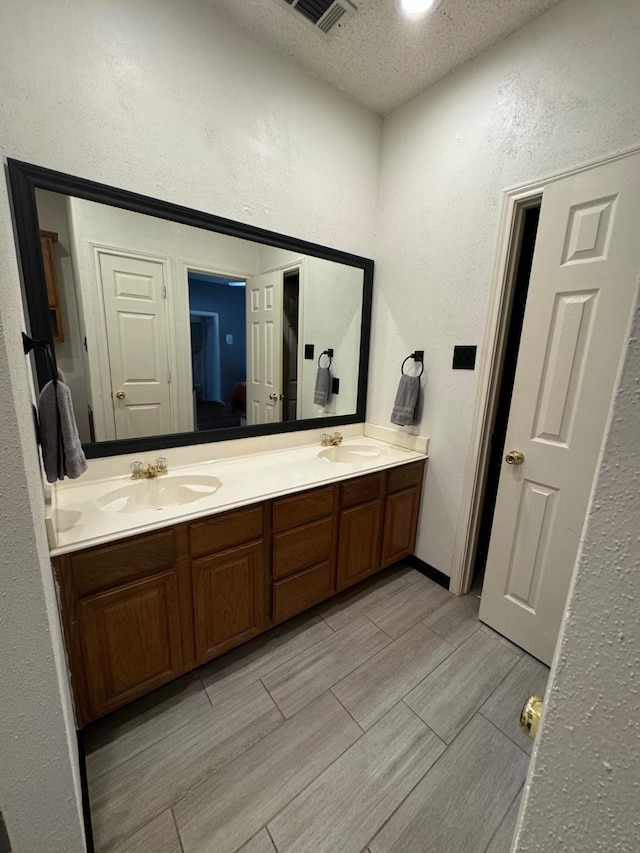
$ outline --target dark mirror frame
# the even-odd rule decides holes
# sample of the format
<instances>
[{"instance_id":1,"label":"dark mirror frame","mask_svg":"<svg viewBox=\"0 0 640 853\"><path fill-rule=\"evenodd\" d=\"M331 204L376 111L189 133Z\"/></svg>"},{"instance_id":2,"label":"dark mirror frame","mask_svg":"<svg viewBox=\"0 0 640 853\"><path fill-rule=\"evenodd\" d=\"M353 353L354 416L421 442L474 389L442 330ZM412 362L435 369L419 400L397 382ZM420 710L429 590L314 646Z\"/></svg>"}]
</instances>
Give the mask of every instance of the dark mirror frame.
<instances>
[{"instance_id":1,"label":"dark mirror frame","mask_svg":"<svg viewBox=\"0 0 640 853\"><path fill-rule=\"evenodd\" d=\"M169 434L139 438L97 442L83 445L87 457L93 458L271 434L275 434L365 422L365 415L368 371L374 261L369 259L135 193L8 158L7 166L24 292L28 314L29 332L32 338L53 341L40 241L36 196L36 189L47 190L183 224L317 257L363 270L363 294L357 404L354 414L302 420L291 422ZM38 386L42 388L50 377L43 351L35 350L34 354Z\"/></svg>"}]
</instances>

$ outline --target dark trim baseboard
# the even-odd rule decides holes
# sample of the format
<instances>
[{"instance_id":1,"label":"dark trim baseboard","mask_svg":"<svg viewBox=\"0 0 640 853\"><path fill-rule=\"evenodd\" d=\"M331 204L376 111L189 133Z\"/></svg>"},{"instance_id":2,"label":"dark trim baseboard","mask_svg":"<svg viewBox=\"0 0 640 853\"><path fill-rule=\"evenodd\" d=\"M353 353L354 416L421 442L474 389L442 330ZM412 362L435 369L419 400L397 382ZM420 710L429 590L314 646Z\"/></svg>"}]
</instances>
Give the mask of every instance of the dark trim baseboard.
<instances>
[{"instance_id":1,"label":"dark trim baseboard","mask_svg":"<svg viewBox=\"0 0 640 853\"><path fill-rule=\"evenodd\" d=\"M0 813L0 853L11 853L11 847L5 823L1 811Z\"/></svg>"},{"instance_id":2,"label":"dark trim baseboard","mask_svg":"<svg viewBox=\"0 0 640 853\"><path fill-rule=\"evenodd\" d=\"M77 734L78 751L80 776L83 813L86 847L87 853L95 853L95 848L93 836L91 813L86 766L86 757L84 741L84 734L81 729Z\"/></svg>"},{"instance_id":3,"label":"dark trim baseboard","mask_svg":"<svg viewBox=\"0 0 640 853\"><path fill-rule=\"evenodd\" d=\"M411 555L402 562L407 562L413 568L448 590L450 589L450 577L441 572L414 555Z\"/></svg>"}]
</instances>

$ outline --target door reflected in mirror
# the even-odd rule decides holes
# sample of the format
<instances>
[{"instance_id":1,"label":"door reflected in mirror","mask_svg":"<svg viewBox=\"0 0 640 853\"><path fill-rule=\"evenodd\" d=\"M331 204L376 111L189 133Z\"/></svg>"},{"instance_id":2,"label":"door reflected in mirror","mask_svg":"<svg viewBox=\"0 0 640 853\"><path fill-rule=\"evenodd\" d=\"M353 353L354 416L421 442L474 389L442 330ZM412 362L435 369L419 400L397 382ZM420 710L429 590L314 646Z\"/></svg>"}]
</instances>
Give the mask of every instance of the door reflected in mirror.
<instances>
[{"instance_id":1,"label":"door reflected in mirror","mask_svg":"<svg viewBox=\"0 0 640 853\"><path fill-rule=\"evenodd\" d=\"M58 365L71 389L81 440L88 443L304 420L325 416L354 415L357 410L364 280L362 268L39 188L35 191L47 290ZM314 390L320 354L331 348L332 394L325 406L314 405Z\"/></svg>"}]
</instances>

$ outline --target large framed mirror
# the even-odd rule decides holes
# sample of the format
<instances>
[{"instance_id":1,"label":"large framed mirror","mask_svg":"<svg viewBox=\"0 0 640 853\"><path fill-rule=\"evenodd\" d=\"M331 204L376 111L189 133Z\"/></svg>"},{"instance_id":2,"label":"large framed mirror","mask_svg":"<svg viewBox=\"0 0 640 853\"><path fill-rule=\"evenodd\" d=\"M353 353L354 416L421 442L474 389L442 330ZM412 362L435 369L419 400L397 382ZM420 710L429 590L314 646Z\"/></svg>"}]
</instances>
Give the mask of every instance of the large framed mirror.
<instances>
[{"instance_id":1,"label":"large framed mirror","mask_svg":"<svg viewBox=\"0 0 640 853\"><path fill-rule=\"evenodd\" d=\"M373 273L372 260L11 159L8 166L30 335L53 342L57 364L70 388L84 451L92 457L359 422L365 419ZM50 379L50 365L36 350L34 360L38 387ZM320 368L320 373L325 393L315 393Z\"/></svg>"}]
</instances>

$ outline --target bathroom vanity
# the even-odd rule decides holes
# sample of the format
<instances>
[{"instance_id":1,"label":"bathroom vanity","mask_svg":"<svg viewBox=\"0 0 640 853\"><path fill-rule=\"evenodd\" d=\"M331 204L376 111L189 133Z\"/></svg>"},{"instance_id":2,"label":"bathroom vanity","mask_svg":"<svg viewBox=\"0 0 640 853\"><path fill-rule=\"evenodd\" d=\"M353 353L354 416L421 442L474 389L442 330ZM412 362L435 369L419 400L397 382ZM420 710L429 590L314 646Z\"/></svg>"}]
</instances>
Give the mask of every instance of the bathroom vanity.
<instances>
[{"instance_id":1,"label":"bathroom vanity","mask_svg":"<svg viewBox=\"0 0 640 853\"><path fill-rule=\"evenodd\" d=\"M292 489L290 482L283 497L252 501L223 512L225 484L239 478L242 466L229 461L216 466L224 485L212 500L212 512L200 510L197 516L124 537L123 514L111 513L120 525L114 542L102 528L99 545L81 548L53 556L78 723L80 727L196 667L413 553L425 464L424 455L393 449L380 458L347 464L326 463L314 447L310 464L319 463L310 478L328 483L311 488ZM291 470L304 471L304 449L291 450ZM252 462L255 482L261 482L259 455ZM100 504L91 497L91 485L84 487L85 500ZM349 443L334 451L346 456L351 452ZM375 471L353 475L373 466ZM92 526L88 511L85 529Z\"/></svg>"},{"instance_id":2,"label":"bathroom vanity","mask_svg":"<svg viewBox=\"0 0 640 853\"><path fill-rule=\"evenodd\" d=\"M48 342L67 374L82 446L91 464L80 480L55 485L47 520L78 722L81 727L349 587L413 552L428 440L365 423L374 260L41 167L13 160L8 165L31 336ZM38 347L33 354L36 385L42 389L55 367ZM66 317L53 316L49 282L51 268L56 271ZM319 449L320 433L339 427L348 438L343 445ZM314 390L320 370L331 370L331 393L319 404ZM147 467L168 456L169 472L151 479L131 479ZM43 248L42 233L58 234L57 242ZM65 328L64 348L56 347L58 329Z\"/></svg>"}]
</instances>

